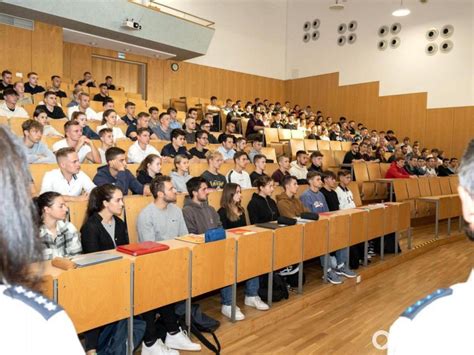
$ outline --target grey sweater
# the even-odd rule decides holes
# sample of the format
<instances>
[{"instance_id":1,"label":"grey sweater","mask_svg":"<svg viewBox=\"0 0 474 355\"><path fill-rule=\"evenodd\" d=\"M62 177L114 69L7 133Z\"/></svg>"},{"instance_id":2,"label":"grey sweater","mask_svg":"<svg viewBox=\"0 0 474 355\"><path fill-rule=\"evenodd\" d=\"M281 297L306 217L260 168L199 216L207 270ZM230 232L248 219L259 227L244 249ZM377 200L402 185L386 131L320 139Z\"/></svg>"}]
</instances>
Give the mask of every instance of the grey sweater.
<instances>
[{"instance_id":1,"label":"grey sweater","mask_svg":"<svg viewBox=\"0 0 474 355\"><path fill-rule=\"evenodd\" d=\"M154 203L151 203L141 211L138 217L137 224L137 229L139 240L140 242L147 241L160 241L173 239L176 237L188 234L188 230L181 209L174 204L168 204L166 209L161 210L154 205Z\"/></svg>"},{"instance_id":2,"label":"grey sweater","mask_svg":"<svg viewBox=\"0 0 474 355\"><path fill-rule=\"evenodd\" d=\"M218 227L222 226L219 216L214 208L206 203L200 204L194 202L188 197L187 197L184 204L183 213L184 217L189 233L200 234L205 233L209 229Z\"/></svg>"},{"instance_id":3,"label":"grey sweater","mask_svg":"<svg viewBox=\"0 0 474 355\"><path fill-rule=\"evenodd\" d=\"M170 176L173 185L179 193L187 193L187 190L186 183L193 177L188 174L184 175L179 175L176 171L172 171L169 176Z\"/></svg>"}]
</instances>

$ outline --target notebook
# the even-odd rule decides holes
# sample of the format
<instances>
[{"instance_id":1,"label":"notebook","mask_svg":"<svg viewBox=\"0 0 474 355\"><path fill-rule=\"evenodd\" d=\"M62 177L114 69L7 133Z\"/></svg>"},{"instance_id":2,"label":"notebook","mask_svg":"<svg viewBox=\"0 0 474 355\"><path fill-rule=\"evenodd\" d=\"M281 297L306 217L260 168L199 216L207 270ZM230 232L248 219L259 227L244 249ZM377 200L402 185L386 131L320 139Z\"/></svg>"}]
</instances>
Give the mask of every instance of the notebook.
<instances>
[{"instance_id":1,"label":"notebook","mask_svg":"<svg viewBox=\"0 0 474 355\"><path fill-rule=\"evenodd\" d=\"M243 228L235 228L234 229L230 229L227 231L234 234L243 235L254 234L255 232L251 230Z\"/></svg>"},{"instance_id":2,"label":"notebook","mask_svg":"<svg viewBox=\"0 0 474 355\"><path fill-rule=\"evenodd\" d=\"M134 243L123 245L117 247L117 251L135 256L137 256L157 252L164 251L169 249L169 245L161 244L156 242L150 241L145 241L147 242Z\"/></svg>"},{"instance_id":3,"label":"notebook","mask_svg":"<svg viewBox=\"0 0 474 355\"><path fill-rule=\"evenodd\" d=\"M118 255L115 255L107 253L97 253L93 254L90 254L82 255L71 258L71 261L75 263L78 268L94 265L114 260L122 259L122 256Z\"/></svg>"}]
</instances>

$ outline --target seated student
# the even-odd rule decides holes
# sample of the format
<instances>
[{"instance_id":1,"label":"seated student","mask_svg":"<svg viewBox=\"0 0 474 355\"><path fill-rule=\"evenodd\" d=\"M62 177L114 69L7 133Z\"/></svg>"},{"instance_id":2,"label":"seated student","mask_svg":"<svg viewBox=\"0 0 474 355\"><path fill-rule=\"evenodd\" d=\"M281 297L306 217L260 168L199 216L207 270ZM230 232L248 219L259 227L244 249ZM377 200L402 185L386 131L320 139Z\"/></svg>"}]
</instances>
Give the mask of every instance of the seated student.
<instances>
[{"instance_id":1,"label":"seated student","mask_svg":"<svg viewBox=\"0 0 474 355\"><path fill-rule=\"evenodd\" d=\"M296 160L292 162L291 163L290 165L289 174L296 177L298 181L298 184L306 184L307 182L306 178L308 171L306 166L308 162L308 155L305 151L301 150L296 152Z\"/></svg>"},{"instance_id":2,"label":"seated student","mask_svg":"<svg viewBox=\"0 0 474 355\"><path fill-rule=\"evenodd\" d=\"M169 175L172 181L173 185L177 191L177 192L182 193L187 191L186 184L192 177L189 174L189 160L186 156L177 154L174 159L174 168Z\"/></svg>"},{"instance_id":3,"label":"seated student","mask_svg":"<svg viewBox=\"0 0 474 355\"><path fill-rule=\"evenodd\" d=\"M171 130L179 128L180 129L182 128L182 124L177 120L177 110L171 107L167 109L167 113L170 117L170 126Z\"/></svg>"},{"instance_id":4,"label":"seated student","mask_svg":"<svg viewBox=\"0 0 474 355\"><path fill-rule=\"evenodd\" d=\"M223 158L221 153L217 151L213 151L207 155L208 169L202 173L201 177L205 179L210 189L222 189L227 182L226 177L218 172L223 162Z\"/></svg>"},{"instance_id":5,"label":"seated student","mask_svg":"<svg viewBox=\"0 0 474 355\"><path fill-rule=\"evenodd\" d=\"M219 132L222 128L221 126L220 113L220 108L217 103L217 97L213 96L210 99L210 104L206 106L205 110L206 114L210 114L213 118L209 121L213 123L212 124L213 131Z\"/></svg>"},{"instance_id":6,"label":"seated student","mask_svg":"<svg viewBox=\"0 0 474 355\"><path fill-rule=\"evenodd\" d=\"M257 179L263 176L267 176L264 171L266 166L266 157L263 155L256 155L254 158L255 171L253 171L250 175L252 186L256 186L254 184Z\"/></svg>"},{"instance_id":7,"label":"seated student","mask_svg":"<svg viewBox=\"0 0 474 355\"><path fill-rule=\"evenodd\" d=\"M222 140L223 142L225 136L234 135L236 132L235 123L230 121L226 123L224 132L219 135L218 138L218 142L222 143Z\"/></svg>"},{"instance_id":8,"label":"seated student","mask_svg":"<svg viewBox=\"0 0 474 355\"><path fill-rule=\"evenodd\" d=\"M87 124L87 118L84 112L77 111L72 114L71 121L77 121L81 127L82 129L82 134L88 138L92 140L98 140L100 139L99 135L92 130Z\"/></svg>"},{"instance_id":9,"label":"seated student","mask_svg":"<svg viewBox=\"0 0 474 355\"><path fill-rule=\"evenodd\" d=\"M13 83L13 75L11 71L7 70L3 70L1 74L2 79L0 81L0 100L3 100L3 91L6 89L12 89L14 88Z\"/></svg>"},{"instance_id":10,"label":"seated student","mask_svg":"<svg viewBox=\"0 0 474 355\"><path fill-rule=\"evenodd\" d=\"M420 175L424 175L422 171L418 169L418 159L417 157L412 155L408 158L407 159L404 164L404 168L409 175L420 176Z\"/></svg>"},{"instance_id":11,"label":"seated student","mask_svg":"<svg viewBox=\"0 0 474 355\"><path fill-rule=\"evenodd\" d=\"M43 126L43 136L52 137L63 137L63 135L59 132L52 126L48 123L48 119L47 115L45 111L40 109L36 109L33 114L33 119L38 122Z\"/></svg>"},{"instance_id":12,"label":"seated student","mask_svg":"<svg viewBox=\"0 0 474 355\"><path fill-rule=\"evenodd\" d=\"M108 99L109 96L108 89L106 84L100 84L99 87L99 93L95 94L93 98L93 101L103 102Z\"/></svg>"},{"instance_id":13,"label":"seated student","mask_svg":"<svg viewBox=\"0 0 474 355\"><path fill-rule=\"evenodd\" d=\"M243 188L251 188L252 186L249 174L245 170L246 166L248 165L249 161L247 153L243 152L237 152L234 156L234 169L230 170L226 178L229 183L231 182L239 184Z\"/></svg>"},{"instance_id":14,"label":"seated student","mask_svg":"<svg viewBox=\"0 0 474 355\"><path fill-rule=\"evenodd\" d=\"M271 222L277 220L279 216L277 205L275 201L271 197L274 190L274 182L269 176L263 176L254 181L254 185L257 189L257 192L253 193L252 197L247 208L250 221L251 224Z\"/></svg>"},{"instance_id":15,"label":"seated student","mask_svg":"<svg viewBox=\"0 0 474 355\"><path fill-rule=\"evenodd\" d=\"M18 94L18 98L17 105L24 106L24 105L33 104L33 101L31 96L27 96L25 95L24 86L23 82L18 81L14 83L13 88L16 92ZM3 99L3 96L0 98Z\"/></svg>"},{"instance_id":16,"label":"seated student","mask_svg":"<svg viewBox=\"0 0 474 355\"><path fill-rule=\"evenodd\" d=\"M208 138L209 134L207 132L203 131L199 131L195 133L196 146L190 149L189 152L192 156L205 160L207 155L209 151L206 147L208 144Z\"/></svg>"},{"instance_id":17,"label":"seated student","mask_svg":"<svg viewBox=\"0 0 474 355\"><path fill-rule=\"evenodd\" d=\"M136 119L135 114L136 106L133 102L127 101L125 104L125 108L126 114L120 118L124 121L127 125L136 125Z\"/></svg>"},{"instance_id":18,"label":"seated student","mask_svg":"<svg viewBox=\"0 0 474 355\"><path fill-rule=\"evenodd\" d=\"M188 114L188 115L185 120L184 126L185 138L187 143L190 144L195 143L196 123L195 118L192 116ZM197 113L196 109L190 109L191 113L192 111L193 110Z\"/></svg>"},{"instance_id":19,"label":"seated student","mask_svg":"<svg viewBox=\"0 0 474 355\"><path fill-rule=\"evenodd\" d=\"M264 123L262 120L262 113L257 111L254 116L249 119L246 130L245 135L245 136L248 140L252 140L262 135L264 131Z\"/></svg>"},{"instance_id":20,"label":"seated student","mask_svg":"<svg viewBox=\"0 0 474 355\"><path fill-rule=\"evenodd\" d=\"M450 159L448 168L451 172L453 174L458 174L459 168L458 159L454 157Z\"/></svg>"},{"instance_id":21,"label":"seated student","mask_svg":"<svg viewBox=\"0 0 474 355\"><path fill-rule=\"evenodd\" d=\"M94 163L100 163L100 155L98 151L92 143L91 140L82 134L82 128L77 121L69 121L64 124L64 130L66 138L54 143L52 148L53 152L57 152L60 148L70 147L74 148L78 154L80 164L84 162L86 158L90 161Z\"/></svg>"},{"instance_id":22,"label":"seated student","mask_svg":"<svg viewBox=\"0 0 474 355\"><path fill-rule=\"evenodd\" d=\"M100 156L101 160L100 164L106 164L106 161L105 154L107 150L108 149L114 146L113 137L113 133L112 129L108 128L104 128L99 131L100 142L101 140L101 145L98 149Z\"/></svg>"},{"instance_id":23,"label":"seated student","mask_svg":"<svg viewBox=\"0 0 474 355\"><path fill-rule=\"evenodd\" d=\"M283 155L282 155L277 158L279 168L272 174L272 178L274 182L281 185L281 182L284 176L288 176L290 175L289 171L290 167L290 160L287 156Z\"/></svg>"},{"instance_id":24,"label":"seated student","mask_svg":"<svg viewBox=\"0 0 474 355\"><path fill-rule=\"evenodd\" d=\"M208 112L205 116L205 118L201 121L200 126L200 130L204 131L208 133L208 140L210 144L217 144L219 143L217 139L211 132L212 123L211 125L212 119L212 115L209 113Z\"/></svg>"},{"instance_id":25,"label":"seated student","mask_svg":"<svg viewBox=\"0 0 474 355\"><path fill-rule=\"evenodd\" d=\"M45 90L43 86L38 85L38 74L34 72L31 72L27 74L28 82L24 84L25 90L25 92L33 95L39 93L44 92Z\"/></svg>"},{"instance_id":26,"label":"seated student","mask_svg":"<svg viewBox=\"0 0 474 355\"><path fill-rule=\"evenodd\" d=\"M257 155L263 155L262 151L263 143L263 137L259 135L260 136L255 136L254 140L252 142L252 148L249 153L248 155L251 162L254 163L254 157Z\"/></svg>"},{"instance_id":27,"label":"seated student","mask_svg":"<svg viewBox=\"0 0 474 355\"><path fill-rule=\"evenodd\" d=\"M453 175L453 172L449 169L450 159L448 158L444 158L442 161L442 166L441 164L438 168L438 176L448 176Z\"/></svg>"},{"instance_id":28,"label":"seated student","mask_svg":"<svg viewBox=\"0 0 474 355\"><path fill-rule=\"evenodd\" d=\"M234 156L236 152L233 148L235 140L235 137L232 135L223 135L221 140L220 138L221 144L221 146L217 149L222 155L225 162L229 162L233 161Z\"/></svg>"},{"instance_id":29,"label":"seated student","mask_svg":"<svg viewBox=\"0 0 474 355\"><path fill-rule=\"evenodd\" d=\"M310 169L309 167L308 172L311 171L316 171L322 173L322 167L323 159L324 155L319 151L313 151L310 156L311 164Z\"/></svg>"},{"instance_id":30,"label":"seated student","mask_svg":"<svg viewBox=\"0 0 474 355\"><path fill-rule=\"evenodd\" d=\"M113 79L111 76L107 75L105 78L105 83L103 83L107 86L108 90L116 90L116 86L112 83ZM101 85L103 85L102 83Z\"/></svg>"},{"instance_id":31,"label":"seated student","mask_svg":"<svg viewBox=\"0 0 474 355\"><path fill-rule=\"evenodd\" d=\"M44 94L44 103L45 104L36 106L36 109L40 109L44 110L47 114L48 117L52 119L59 119L66 118L66 116L64 112L61 107L57 105L56 96L55 92L50 91L46 91Z\"/></svg>"},{"instance_id":32,"label":"seated student","mask_svg":"<svg viewBox=\"0 0 474 355\"><path fill-rule=\"evenodd\" d=\"M142 185L127 168L125 153L125 151L116 147L111 147L105 152L107 165L98 168L97 173L93 180L97 186L101 186L110 183L119 187L124 195L127 195L129 188L133 194L150 195L150 190L148 185Z\"/></svg>"},{"instance_id":33,"label":"seated student","mask_svg":"<svg viewBox=\"0 0 474 355\"><path fill-rule=\"evenodd\" d=\"M42 180L41 193L52 191L60 193L64 198L66 202L73 201L82 201L87 200L90 192L95 186L89 177L85 173L80 170L80 165L77 152L72 147L60 148L56 153L56 158L59 168L46 172Z\"/></svg>"},{"instance_id":34,"label":"seated student","mask_svg":"<svg viewBox=\"0 0 474 355\"><path fill-rule=\"evenodd\" d=\"M82 86L92 87L96 87L96 84L94 79L93 78L91 73L89 72L84 72L83 77L83 79L78 81L78 84Z\"/></svg>"},{"instance_id":35,"label":"seated student","mask_svg":"<svg viewBox=\"0 0 474 355\"><path fill-rule=\"evenodd\" d=\"M421 157L418 157L418 168L420 172L424 175L426 174L426 169L427 169L426 165L426 161L425 158Z\"/></svg>"},{"instance_id":36,"label":"seated student","mask_svg":"<svg viewBox=\"0 0 474 355\"><path fill-rule=\"evenodd\" d=\"M219 216L213 207L208 205L207 200L209 192L208 186L204 178L200 177L193 177L186 183L189 196L185 200L183 211L184 219L189 233L198 234L205 233L208 229L220 227L222 226Z\"/></svg>"},{"instance_id":37,"label":"seated student","mask_svg":"<svg viewBox=\"0 0 474 355\"><path fill-rule=\"evenodd\" d=\"M330 171L324 172L322 177L323 185L320 189L321 193L324 195L327 205L329 211L335 211L340 209L338 196L335 190L337 186L336 177L334 173ZM348 278L354 278L357 276L349 267L349 248L344 248L346 249L341 249L335 252L336 264L332 264L334 260L331 261L330 269L332 270L331 264L334 268L334 273L340 276L344 276ZM333 275L331 276L332 282L329 278L329 269L328 272L328 280L332 283L336 283ZM320 261L323 263L323 259Z\"/></svg>"},{"instance_id":38,"label":"seated student","mask_svg":"<svg viewBox=\"0 0 474 355\"><path fill-rule=\"evenodd\" d=\"M52 77L51 75L51 86L49 89L49 91L51 91L55 93L57 97L62 98L67 98L67 94L63 91L61 89L61 77L57 75L53 75Z\"/></svg>"},{"instance_id":39,"label":"seated student","mask_svg":"<svg viewBox=\"0 0 474 355\"><path fill-rule=\"evenodd\" d=\"M23 122L22 125L23 137L23 141L27 158L28 164L35 163L56 163L56 157L41 140L42 138L43 126L37 121L29 119Z\"/></svg>"},{"instance_id":40,"label":"seated student","mask_svg":"<svg viewBox=\"0 0 474 355\"><path fill-rule=\"evenodd\" d=\"M149 128L150 116L148 113L144 112L140 112L137 117L136 124L137 125L129 125L126 132L126 136L132 140L132 141L136 141L137 139L137 130L140 128L145 128L149 133L151 139L155 139L157 138L153 131Z\"/></svg>"},{"instance_id":41,"label":"seated student","mask_svg":"<svg viewBox=\"0 0 474 355\"><path fill-rule=\"evenodd\" d=\"M113 133L114 142L115 142L120 139L126 139L126 137L123 132L121 128L117 127L117 122L118 116L115 110L112 109L104 111L103 116L101 123L101 125L97 126L96 130L98 133L101 129L105 128L109 128L112 129Z\"/></svg>"},{"instance_id":42,"label":"seated student","mask_svg":"<svg viewBox=\"0 0 474 355\"><path fill-rule=\"evenodd\" d=\"M173 158L177 155L183 155L188 157L190 156L185 146L185 132L180 129L173 129L171 133L171 142L163 147L161 153L162 157L168 157Z\"/></svg>"},{"instance_id":43,"label":"seated student","mask_svg":"<svg viewBox=\"0 0 474 355\"><path fill-rule=\"evenodd\" d=\"M65 106L68 108L68 117L69 115L69 108L80 105L79 104L79 95L83 92L81 87L79 86L73 90L71 97L71 101ZM76 85L77 87L77 84Z\"/></svg>"},{"instance_id":44,"label":"seated student","mask_svg":"<svg viewBox=\"0 0 474 355\"><path fill-rule=\"evenodd\" d=\"M359 147L360 149L360 155L363 161L373 161L374 159L370 153L369 146L368 144L363 142Z\"/></svg>"},{"instance_id":45,"label":"seated student","mask_svg":"<svg viewBox=\"0 0 474 355\"><path fill-rule=\"evenodd\" d=\"M102 118L103 117L98 117L96 112L90 107L90 98L89 94L82 92L81 91L78 95L78 105L75 105L68 108L68 116L70 120L73 112L79 111L85 113L89 121L90 120L101 120Z\"/></svg>"},{"instance_id":46,"label":"seated student","mask_svg":"<svg viewBox=\"0 0 474 355\"><path fill-rule=\"evenodd\" d=\"M159 109L155 106L151 106L150 108L149 106L148 112L150 116L149 128L153 130L155 128L159 125Z\"/></svg>"},{"instance_id":47,"label":"seated student","mask_svg":"<svg viewBox=\"0 0 474 355\"><path fill-rule=\"evenodd\" d=\"M13 88L8 88L3 91L4 102L0 104L0 116L4 116L8 118L17 117L30 117L24 108L17 105L18 98L18 94L16 92Z\"/></svg>"},{"instance_id":48,"label":"seated student","mask_svg":"<svg viewBox=\"0 0 474 355\"><path fill-rule=\"evenodd\" d=\"M282 120L282 116L280 112L274 111L272 113L272 119L271 128L283 128Z\"/></svg>"},{"instance_id":49,"label":"seated student","mask_svg":"<svg viewBox=\"0 0 474 355\"><path fill-rule=\"evenodd\" d=\"M150 154L141 162L137 170L137 179L142 185L150 184L153 179L157 176L161 176L161 157L158 155Z\"/></svg>"},{"instance_id":50,"label":"seated student","mask_svg":"<svg viewBox=\"0 0 474 355\"><path fill-rule=\"evenodd\" d=\"M246 139L243 137L238 137L235 141L235 150L236 152L245 151L247 143Z\"/></svg>"},{"instance_id":51,"label":"seated student","mask_svg":"<svg viewBox=\"0 0 474 355\"><path fill-rule=\"evenodd\" d=\"M50 260L56 257L68 257L80 254L82 250L80 240L80 236L74 225L66 220L68 208L63 197L57 192L50 191L43 193L34 200L38 210L39 234L39 238L43 246L42 251L42 256L43 260Z\"/></svg>"},{"instance_id":52,"label":"seated student","mask_svg":"<svg viewBox=\"0 0 474 355\"><path fill-rule=\"evenodd\" d=\"M153 131L157 138L157 139L162 140L170 141L171 139L171 133L172 129L170 126L170 117L168 113L164 112L162 112L159 116L159 124L158 124L154 127L152 127L152 131Z\"/></svg>"},{"instance_id":53,"label":"seated student","mask_svg":"<svg viewBox=\"0 0 474 355\"><path fill-rule=\"evenodd\" d=\"M281 186L283 186L284 190L282 193L276 196L278 210L280 215L286 217L291 218L295 218L300 217L303 212L308 212L308 210L296 196L298 189L298 185L297 180L295 176L287 175L289 176L284 176L281 182Z\"/></svg>"},{"instance_id":54,"label":"seated student","mask_svg":"<svg viewBox=\"0 0 474 355\"><path fill-rule=\"evenodd\" d=\"M397 157L391 164L385 175L385 178L407 178L411 177L416 178L416 176L411 176L404 168L405 159L402 157Z\"/></svg>"},{"instance_id":55,"label":"seated student","mask_svg":"<svg viewBox=\"0 0 474 355\"><path fill-rule=\"evenodd\" d=\"M107 110L111 109L115 109L115 104L114 100L110 97L108 98L102 102L102 111L96 113L97 118L100 118L101 121L103 117L103 113ZM118 117L117 122L117 124L123 123L123 122L120 117Z\"/></svg>"},{"instance_id":56,"label":"seated student","mask_svg":"<svg viewBox=\"0 0 474 355\"><path fill-rule=\"evenodd\" d=\"M137 139L135 143L131 145L128 151L128 161L131 163L140 163L150 154L154 154L160 156L160 154L157 149L153 146L149 144L150 142L150 134L148 128L140 127L137 132Z\"/></svg>"},{"instance_id":57,"label":"seated student","mask_svg":"<svg viewBox=\"0 0 474 355\"><path fill-rule=\"evenodd\" d=\"M228 183L224 188L222 195L218 212L223 228L228 229L247 226L244 209L241 205L241 199L242 199L240 186L234 183ZM269 306L261 300L258 295L259 283L259 277L255 277L245 281L245 305L263 311L268 310ZM232 286L228 286L220 289L221 297L221 313L231 319ZM245 316L237 305L235 317L237 321L245 319Z\"/></svg>"},{"instance_id":58,"label":"seated student","mask_svg":"<svg viewBox=\"0 0 474 355\"><path fill-rule=\"evenodd\" d=\"M351 164L354 162L362 162L364 161L360 153L359 152L359 147L358 143L353 142L351 146L351 150L345 154L343 162L343 164Z\"/></svg>"}]
</instances>

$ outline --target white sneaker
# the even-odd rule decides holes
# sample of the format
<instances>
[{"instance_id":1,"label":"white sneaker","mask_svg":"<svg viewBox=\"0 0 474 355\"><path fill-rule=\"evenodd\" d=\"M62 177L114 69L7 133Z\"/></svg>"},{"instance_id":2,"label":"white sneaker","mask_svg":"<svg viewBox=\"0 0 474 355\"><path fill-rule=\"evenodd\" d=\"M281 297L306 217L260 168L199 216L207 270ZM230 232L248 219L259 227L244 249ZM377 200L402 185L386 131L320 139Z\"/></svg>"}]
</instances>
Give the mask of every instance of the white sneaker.
<instances>
[{"instance_id":1,"label":"white sneaker","mask_svg":"<svg viewBox=\"0 0 474 355\"><path fill-rule=\"evenodd\" d=\"M261 311L265 311L269 309L269 306L265 303L263 302L259 296L252 296L254 297L245 296L245 300L244 302L246 306L253 307Z\"/></svg>"},{"instance_id":2,"label":"white sneaker","mask_svg":"<svg viewBox=\"0 0 474 355\"><path fill-rule=\"evenodd\" d=\"M201 351L201 345L197 343L193 343L188 336L186 332L180 329L180 331L174 335L167 333L165 341L166 346L173 349L189 351Z\"/></svg>"},{"instance_id":3,"label":"white sneaker","mask_svg":"<svg viewBox=\"0 0 474 355\"><path fill-rule=\"evenodd\" d=\"M222 305L221 309L221 313L225 316L229 318L231 318L231 308L233 308L229 305ZM235 317L236 321L244 320L245 318L244 314L241 311L239 307L236 307L236 312Z\"/></svg>"},{"instance_id":4,"label":"white sneaker","mask_svg":"<svg viewBox=\"0 0 474 355\"><path fill-rule=\"evenodd\" d=\"M141 355L179 355L179 351L175 350L169 348L163 343L161 339L158 339L153 345L149 347L145 345L143 341Z\"/></svg>"}]
</instances>

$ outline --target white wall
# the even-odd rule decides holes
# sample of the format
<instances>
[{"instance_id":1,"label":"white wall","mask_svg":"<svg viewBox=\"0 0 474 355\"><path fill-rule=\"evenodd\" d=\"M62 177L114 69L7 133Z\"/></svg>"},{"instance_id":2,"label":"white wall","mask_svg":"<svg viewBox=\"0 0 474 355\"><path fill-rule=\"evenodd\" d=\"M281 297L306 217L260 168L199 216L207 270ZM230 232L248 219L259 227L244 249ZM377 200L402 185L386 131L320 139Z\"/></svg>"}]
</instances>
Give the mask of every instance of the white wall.
<instances>
[{"instance_id":1,"label":"white wall","mask_svg":"<svg viewBox=\"0 0 474 355\"><path fill-rule=\"evenodd\" d=\"M189 61L193 63L279 79L285 79L286 20L286 0L160 0L159 2L172 7L215 22L215 33L206 55Z\"/></svg>"},{"instance_id":2,"label":"white wall","mask_svg":"<svg viewBox=\"0 0 474 355\"><path fill-rule=\"evenodd\" d=\"M473 38L474 34L473 25L474 14L472 1L444 0L429 0L426 5L414 0L405 0L405 5L413 11L410 16L399 18L391 16L391 11L399 5L399 0L347 0L345 9L339 12L328 10L329 0L288 0L288 21L286 78L304 77L333 72L340 72L340 85L376 81L380 81L380 95L386 95L415 92L428 92L428 107L441 107L473 105L473 81L474 59ZM427 56L424 51L426 45L425 32L432 27L439 28L446 24L451 24L456 28L451 39L454 43L454 49L448 54L439 53L433 56ZM377 31L381 25L390 25L395 22L400 22L403 27L399 35L401 42L400 47L382 52L375 47L379 39ZM356 44L340 47L335 43L338 36L336 29L340 23L346 23L356 19L359 25L356 31L358 38ZM303 43L303 23L314 18L321 19L320 34L320 40Z\"/></svg>"}]
</instances>

